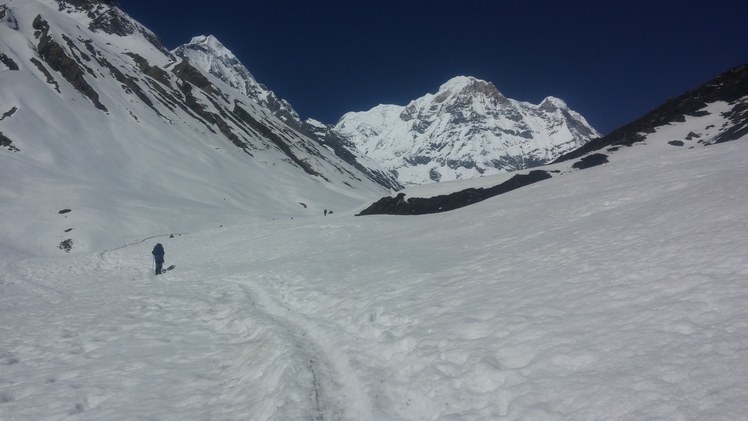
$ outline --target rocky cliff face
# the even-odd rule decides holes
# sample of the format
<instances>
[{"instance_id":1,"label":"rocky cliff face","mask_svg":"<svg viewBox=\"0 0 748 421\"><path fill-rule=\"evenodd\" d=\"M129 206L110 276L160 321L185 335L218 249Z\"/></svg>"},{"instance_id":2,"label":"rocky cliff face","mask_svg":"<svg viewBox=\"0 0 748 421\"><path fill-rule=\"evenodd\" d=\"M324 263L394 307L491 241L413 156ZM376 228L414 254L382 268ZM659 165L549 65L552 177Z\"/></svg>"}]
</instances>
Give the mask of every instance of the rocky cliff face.
<instances>
[{"instance_id":1,"label":"rocky cliff face","mask_svg":"<svg viewBox=\"0 0 748 421\"><path fill-rule=\"evenodd\" d=\"M541 165L600 136L581 115L571 110L558 98L548 97L538 105L521 102L505 97L491 83L471 77L456 77L441 86L437 94L429 94L413 101L406 106L380 105L368 111L348 113L335 125L335 129L362 151L395 173L402 184L409 185L467 178L507 171L513 171Z\"/></svg>"}]
</instances>

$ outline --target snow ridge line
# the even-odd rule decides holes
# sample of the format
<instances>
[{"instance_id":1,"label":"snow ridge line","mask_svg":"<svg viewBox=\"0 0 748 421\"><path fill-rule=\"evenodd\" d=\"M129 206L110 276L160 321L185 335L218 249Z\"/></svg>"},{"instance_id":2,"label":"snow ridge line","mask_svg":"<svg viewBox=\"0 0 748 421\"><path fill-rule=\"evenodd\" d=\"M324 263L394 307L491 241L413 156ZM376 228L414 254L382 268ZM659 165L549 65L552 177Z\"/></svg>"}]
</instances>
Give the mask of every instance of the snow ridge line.
<instances>
[{"instance_id":1,"label":"snow ridge line","mask_svg":"<svg viewBox=\"0 0 748 421\"><path fill-rule=\"evenodd\" d=\"M372 413L373 406L345 356L335 349L334 343L322 330L317 322L297 313L274 297L270 296L257 282L249 282L245 279L226 279L244 289L248 296L252 296L257 310L263 315L266 323L271 324L270 329L275 330L278 337L288 342L297 358L302 359L302 364L311 377L311 386L310 397L314 420L373 420ZM270 281L278 281L272 275Z\"/></svg>"}]
</instances>

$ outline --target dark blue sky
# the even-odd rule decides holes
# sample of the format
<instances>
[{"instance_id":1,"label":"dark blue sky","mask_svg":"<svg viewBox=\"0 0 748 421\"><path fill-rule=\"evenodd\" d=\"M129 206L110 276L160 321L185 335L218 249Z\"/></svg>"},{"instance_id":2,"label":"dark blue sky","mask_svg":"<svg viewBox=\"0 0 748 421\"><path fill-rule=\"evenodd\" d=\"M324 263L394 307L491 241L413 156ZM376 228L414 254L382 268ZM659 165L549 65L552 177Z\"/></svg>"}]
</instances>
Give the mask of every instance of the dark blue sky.
<instances>
[{"instance_id":1,"label":"dark blue sky","mask_svg":"<svg viewBox=\"0 0 748 421\"><path fill-rule=\"evenodd\" d=\"M158 35L170 50L189 41L195 35L214 35L241 60L258 81L292 104L302 118L311 118L334 124L345 112L366 110L381 103L403 105L427 93L435 93L441 84L457 75L467 75L490 81L509 98L537 103L550 94L562 99L604 134L637 118L670 98L700 85L728 69L748 62L748 1L742 0L633 0L581 1L497 0L428 1L418 0L336 1L156 0L120 0L121 8Z\"/></svg>"}]
</instances>

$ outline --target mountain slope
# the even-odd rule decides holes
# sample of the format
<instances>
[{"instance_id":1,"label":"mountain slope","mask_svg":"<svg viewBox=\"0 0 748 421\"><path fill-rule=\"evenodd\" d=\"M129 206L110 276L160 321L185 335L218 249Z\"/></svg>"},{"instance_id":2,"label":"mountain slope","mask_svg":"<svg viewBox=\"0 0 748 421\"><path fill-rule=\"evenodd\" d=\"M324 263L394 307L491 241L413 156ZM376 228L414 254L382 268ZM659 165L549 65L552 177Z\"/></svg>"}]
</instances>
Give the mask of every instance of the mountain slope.
<instances>
[{"instance_id":1,"label":"mountain slope","mask_svg":"<svg viewBox=\"0 0 748 421\"><path fill-rule=\"evenodd\" d=\"M691 149L732 141L748 139L748 64L729 70L703 85L667 102L639 119L558 158L553 164L540 167L532 171L520 171L516 174L488 177L476 181L451 183L443 188L424 186L415 186L393 195L384 197L360 212L359 215L383 214L409 215L444 212L473 204L491 197L552 177L563 176L572 172L626 159L639 153L622 147L646 147L648 153L673 154L684 148Z\"/></svg>"},{"instance_id":2,"label":"mountain slope","mask_svg":"<svg viewBox=\"0 0 748 421\"><path fill-rule=\"evenodd\" d=\"M190 43L185 44L172 51L175 55L188 61L196 67L218 78L253 100L294 129L312 139L358 170L365 176L386 188L399 189L403 187L390 172L383 169L380 164L358 151L356 146L339 134L333 127L311 119L302 121L291 105L287 101L280 99L269 89L256 81L254 77L232 52L212 36L199 36L193 38Z\"/></svg>"},{"instance_id":3,"label":"mountain slope","mask_svg":"<svg viewBox=\"0 0 748 421\"><path fill-rule=\"evenodd\" d=\"M709 145L738 139L748 134L748 63L727 71L701 86L687 92L676 98L671 98L667 102L636 120L559 158L559 162L579 157L594 151L613 146L630 146L636 143L645 142L658 132L667 131L670 144L677 146Z\"/></svg>"},{"instance_id":4,"label":"mountain slope","mask_svg":"<svg viewBox=\"0 0 748 421\"><path fill-rule=\"evenodd\" d=\"M50 421L65 419L106 420L437 420L741 420L748 411L748 304L746 238L748 234L748 143L740 140L705 148L661 148L652 142L621 149L607 165L570 173L452 212L416 217L323 217L243 223L172 237L158 237L110 250L34 259L15 253L9 242L0 242L0 368L0 419ZM176 264L175 270L153 277L149 254L157 241L165 244L167 264ZM511 175L504 174L452 183L433 183L412 189L442 189ZM175 220L188 210L173 206Z\"/></svg>"},{"instance_id":5,"label":"mountain slope","mask_svg":"<svg viewBox=\"0 0 748 421\"><path fill-rule=\"evenodd\" d=\"M322 214L322 210L347 208L382 192L382 188L314 140L293 129L268 110L219 79L172 55L162 46L155 35L131 19L110 1L17 0L0 4L0 131L0 176L4 181L0 187L4 227L1 236L21 249L53 254L59 242L72 239L74 251L97 250L130 241L118 232L182 232L248 217L271 218ZM173 219L174 206L190 210ZM61 217L58 210L73 209Z\"/></svg>"},{"instance_id":6,"label":"mountain slope","mask_svg":"<svg viewBox=\"0 0 748 421\"><path fill-rule=\"evenodd\" d=\"M409 185L468 178L533 167L550 161L564 153L577 148L599 135L579 114L569 109L561 99L549 97L537 105L517 101L505 97L490 83L470 77L456 77L441 86L437 94L428 94L404 107L393 105L381 105L365 112L347 113L334 127L365 153L381 163L388 169L396 173L403 184Z\"/></svg>"}]
</instances>

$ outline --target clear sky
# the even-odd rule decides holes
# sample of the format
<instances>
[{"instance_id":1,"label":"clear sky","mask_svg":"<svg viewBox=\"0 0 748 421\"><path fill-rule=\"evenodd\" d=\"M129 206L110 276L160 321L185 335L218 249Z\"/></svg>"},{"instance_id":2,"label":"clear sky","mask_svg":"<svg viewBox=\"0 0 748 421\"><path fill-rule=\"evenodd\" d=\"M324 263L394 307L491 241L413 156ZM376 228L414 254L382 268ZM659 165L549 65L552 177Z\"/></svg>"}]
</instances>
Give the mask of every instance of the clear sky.
<instances>
[{"instance_id":1,"label":"clear sky","mask_svg":"<svg viewBox=\"0 0 748 421\"><path fill-rule=\"evenodd\" d=\"M332 125L347 111L363 111L382 103L403 105L427 93L435 93L441 84L458 75L472 76L492 82L505 96L538 104L545 96L557 96L583 115L597 130L606 133L629 122L664 102L704 83L731 68L748 62L748 0L614 0L592 1L497 0L427 1L423 0L329 1L278 0L266 1L230 0L120 0L121 8L158 35L169 50L190 41L194 35L213 35L237 56L258 81L292 104L302 118L313 118Z\"/></svg>"}]
</instances>

